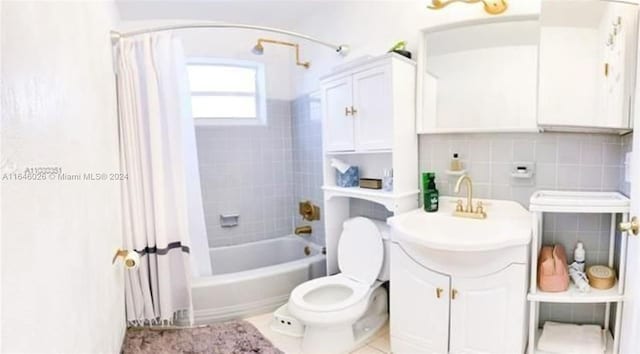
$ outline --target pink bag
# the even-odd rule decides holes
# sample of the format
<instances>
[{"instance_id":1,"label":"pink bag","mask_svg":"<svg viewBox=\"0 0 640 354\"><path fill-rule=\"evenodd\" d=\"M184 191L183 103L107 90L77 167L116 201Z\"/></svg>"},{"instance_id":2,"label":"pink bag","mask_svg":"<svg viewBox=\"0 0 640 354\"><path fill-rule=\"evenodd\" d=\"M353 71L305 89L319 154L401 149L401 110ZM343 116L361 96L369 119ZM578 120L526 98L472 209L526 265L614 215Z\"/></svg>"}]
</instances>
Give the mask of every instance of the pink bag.
<instances>
[{"instance_id":1,"label":"pink bag","mask_svg":"<svg viewBox=\"0 0 640 354\"><path fill-rule=\"evenodd\" d=\"M567 291L569 284L569 279L567 259L565 250L562 245L557 244L552 246L543 246L540 252L538 263L538 285L540 290L548 292L558 292Z\"/></svg>"}]
</instances>

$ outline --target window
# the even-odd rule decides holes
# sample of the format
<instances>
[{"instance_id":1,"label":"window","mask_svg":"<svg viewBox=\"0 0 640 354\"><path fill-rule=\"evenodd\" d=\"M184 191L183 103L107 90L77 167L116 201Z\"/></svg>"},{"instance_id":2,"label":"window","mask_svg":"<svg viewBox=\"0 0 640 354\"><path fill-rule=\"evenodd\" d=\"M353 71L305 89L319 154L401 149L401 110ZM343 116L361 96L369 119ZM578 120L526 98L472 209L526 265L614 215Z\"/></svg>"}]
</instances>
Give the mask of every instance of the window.
<instances>
[{"instance_id":1,"label":"window","mask_svg":"<svg viewBox=\"0 0 640 354\"><path fill-rule=\"evenodd\" d=\"M266 124L266 111L264 73L264 64L237 60L224 60L209 58L189 59L187 70L191 95L191 105L192 115L197 125L237 125Z\"/></svg>"}]
</instances>

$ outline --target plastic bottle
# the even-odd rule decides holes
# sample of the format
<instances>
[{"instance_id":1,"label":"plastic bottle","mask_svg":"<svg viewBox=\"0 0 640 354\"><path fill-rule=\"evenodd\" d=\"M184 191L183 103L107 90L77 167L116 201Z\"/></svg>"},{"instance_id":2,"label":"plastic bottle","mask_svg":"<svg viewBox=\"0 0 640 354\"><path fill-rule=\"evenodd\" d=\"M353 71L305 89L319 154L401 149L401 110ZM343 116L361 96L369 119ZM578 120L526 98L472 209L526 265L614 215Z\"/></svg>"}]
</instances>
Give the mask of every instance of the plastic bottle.
<instances>
[{"instance_id":1,"label":"plastic bottle","mask_svg":"<svg viewBox=\"0 0 640 354\"><path fill-rule=\"evenodd\" d=\"M452 159L451 158L450 169L452 171L461 171L462 169L462 164L459 158L459 157L458 153L454 153Z\"/></svg>"},{"instance_id":2,"label":"plastic bottle","mask_svg":"<svg viewBox=\"0 0 640 354\"><path fill-rule=\"evenodd\" d=\"M585 250L582 242L578 242L574 251L574 260L578 267L581 272L584 272L585 268Z\"/></svg>"}]
</instances>

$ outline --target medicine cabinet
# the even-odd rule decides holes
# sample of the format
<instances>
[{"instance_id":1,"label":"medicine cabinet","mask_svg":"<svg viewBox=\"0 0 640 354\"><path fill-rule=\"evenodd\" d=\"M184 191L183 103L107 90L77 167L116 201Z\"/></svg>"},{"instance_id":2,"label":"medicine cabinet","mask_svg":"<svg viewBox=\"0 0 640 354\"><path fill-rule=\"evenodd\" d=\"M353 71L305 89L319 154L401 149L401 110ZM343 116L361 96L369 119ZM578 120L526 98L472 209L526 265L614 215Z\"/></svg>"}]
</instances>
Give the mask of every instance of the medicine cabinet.
<instances>
[{"instance_id":1,"label":"medicine cabinet","mask_svg":"<svg viewBox=\"0 0 640 354\"><path fill-rule=\"evenodd\" d=\"M630 114L633 108L632 98L635 86L638 23L638 5L612 1L586 0L544 0L522 11L506 12L502 15L452 20L438 22L421 32L418 67L417 131L422 134L484 132L533 132L545 130L564 131L599 131L625 133L631 129Z\"/></svg>"}]
</instances>

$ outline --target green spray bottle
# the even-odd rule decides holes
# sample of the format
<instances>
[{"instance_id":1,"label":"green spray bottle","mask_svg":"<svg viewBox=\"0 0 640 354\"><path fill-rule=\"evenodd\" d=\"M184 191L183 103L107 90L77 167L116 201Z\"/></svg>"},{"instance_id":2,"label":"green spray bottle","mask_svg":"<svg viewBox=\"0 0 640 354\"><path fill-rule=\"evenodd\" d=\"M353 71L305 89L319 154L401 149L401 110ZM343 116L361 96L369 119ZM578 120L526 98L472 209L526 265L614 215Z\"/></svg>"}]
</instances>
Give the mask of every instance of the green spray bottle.
<instances>
[{"instance_id":1,"label":"green spray bottle","mask_svg":"<svg viewBox=\"0 0 640 354\"><path fill-rule=\"evenodd\" d=\"M423 201L423 207L426 212L437 212L439 204L439 193L436 188L435 181L435 173L431 172L422 173Z\"/></svg>"}]
</instances>

